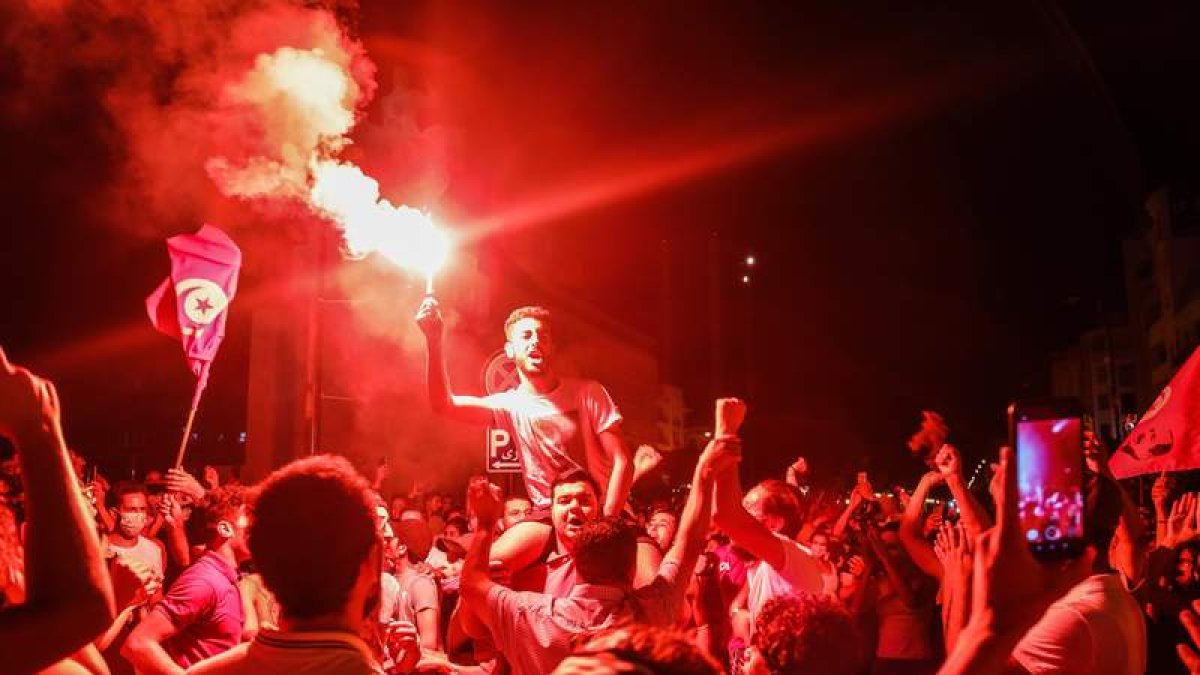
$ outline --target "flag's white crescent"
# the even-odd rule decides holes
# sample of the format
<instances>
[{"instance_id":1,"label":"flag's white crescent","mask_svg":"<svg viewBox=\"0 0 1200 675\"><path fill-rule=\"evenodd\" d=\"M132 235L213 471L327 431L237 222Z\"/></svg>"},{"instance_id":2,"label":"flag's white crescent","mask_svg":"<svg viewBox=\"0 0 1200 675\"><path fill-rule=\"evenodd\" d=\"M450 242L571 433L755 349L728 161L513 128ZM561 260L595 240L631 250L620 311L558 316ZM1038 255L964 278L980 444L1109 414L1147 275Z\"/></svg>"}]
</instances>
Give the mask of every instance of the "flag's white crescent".
<instances>
[{"instance_id":1,"label":"flag's white crescent","mask_svg":"<svg viewBox=\"0 0 1200 675\"><path fill-rule=\"evenodd\" d=\"M221 286L210 280L201 278L189 278L178 282L175 286L177 301L189 320L198 325L206 325L212 322L225 309L229 301Z\"/></svg>"},{"instance_id":2,"label":"flag's white crescent","mask_svg":"<svg viewBox=\"0 0 1200 675\"><path fill-rule=\"evenodd\" d=\"M1171 398L1172 390L1171 386L1167 385L1162 391L1142 417L1141 421L1149 420L1153 418L1164 408Z\"/></svg>"}]
</instances>

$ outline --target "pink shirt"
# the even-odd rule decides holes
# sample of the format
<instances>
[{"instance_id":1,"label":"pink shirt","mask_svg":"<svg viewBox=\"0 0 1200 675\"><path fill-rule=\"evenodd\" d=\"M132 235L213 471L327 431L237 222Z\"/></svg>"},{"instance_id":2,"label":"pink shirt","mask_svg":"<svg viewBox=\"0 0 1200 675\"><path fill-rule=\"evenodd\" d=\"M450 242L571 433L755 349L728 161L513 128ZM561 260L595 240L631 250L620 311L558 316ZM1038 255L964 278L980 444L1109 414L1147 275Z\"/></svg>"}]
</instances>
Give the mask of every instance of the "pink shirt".
<instances>
[{"instance_id":1,"label":"pink shirt","mask_svg":"<svg viewBox=\"0 0 1200 675\"><path fill-rule=\"evenodd\" d=\"M153 611L163 614L179 631L164 643L163 647L175 662L184 668L234 647L240 642L244 617L241 599L237 584L237 571L218 554L210 552L202 556L182 573Z\"/></svg>"}]
</instances>

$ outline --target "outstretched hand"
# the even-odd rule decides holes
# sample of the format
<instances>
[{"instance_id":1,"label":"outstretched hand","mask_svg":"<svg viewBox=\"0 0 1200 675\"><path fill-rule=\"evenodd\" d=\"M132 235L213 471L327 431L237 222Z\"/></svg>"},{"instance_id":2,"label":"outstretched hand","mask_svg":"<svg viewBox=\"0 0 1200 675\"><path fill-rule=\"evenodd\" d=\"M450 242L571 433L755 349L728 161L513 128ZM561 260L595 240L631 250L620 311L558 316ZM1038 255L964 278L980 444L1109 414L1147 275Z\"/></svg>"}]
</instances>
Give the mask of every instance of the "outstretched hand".
<instances>
[{"instance_id":1,"label":"outstretched hand","mask_svg":"<svg viewBox=\"0 0 1200 675\"><path fill-rule=\"evenodd\" d=\"M60 424L60 407L57 392L52 382L37 376L26 369L9 362L2 348L0 348L0 435L12 438L44 427L57 428Z\"/></svg>"},{"instance_id":2,"label":"outstretched hand","mask_svg":"<svg viewBox=\"0 0 1200 675\"><path fill-rule=\"evenodd\" d=\"M1166 539L1163 543L1168 547L1177 547L1190 542L1200 537L1200 493L1183 493L1173 504L1166 525Z\"/></svg>"}]
</instances>

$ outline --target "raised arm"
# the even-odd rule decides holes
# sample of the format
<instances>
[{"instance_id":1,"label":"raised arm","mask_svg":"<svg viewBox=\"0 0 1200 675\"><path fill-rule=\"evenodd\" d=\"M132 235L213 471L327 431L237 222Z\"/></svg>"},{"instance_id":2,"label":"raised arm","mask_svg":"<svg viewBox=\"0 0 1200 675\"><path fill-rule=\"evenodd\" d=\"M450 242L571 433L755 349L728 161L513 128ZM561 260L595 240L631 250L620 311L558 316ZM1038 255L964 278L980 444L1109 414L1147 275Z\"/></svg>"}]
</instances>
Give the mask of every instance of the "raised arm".
<instances>
[{"instance_id":1,"label":"raised arm","mask_svg":"<svg viewBox=\"0 0 1200 675\"><path fill-rule=\"evenodd\" d=\"M736 544L776 569L784 567L784 547L774 533L748 512L743 505L742 482L738 477L737 464L722 461L715 473L713 492L713 520ZM721 438L727 435L731 420L721 419L721 402L719 399L716 416L716 429L712 437ZM704 453L720 448L711 443ZM737 418L735 428L742 423L742 419ZM745 417L744 403L739 412ZM731 412L738 412L739 408L732 408Z\"/></svg>"},{"instance_id":2,"label":"raised arm","mask_svg":"<svg viewBox=\"0 0 1200 675\"><path fill-rule=\"evenodd\" d=\"M490 552L495 526L502 512L502 503L496 489L487 482L486 478L477 477L472 480L468 490L468 507L478 518L478 527L464 561L460 582L460 593L464 607L480 616L480 611L486 604L488 593L495 584L489 575Z\"/></svg>"},{"instance_id":3,"label":"raised arm","mask_svg":"<svg viewBox=\"0 0 1200 675\"><path fill-rule=\"evenodd\" d=\"M1164 471L1156 478L1151 491L1151 499L1154 507L1155 525L1155 545L1161 546L1166 538L1168 514L1167 504L1170 493L1170 488L1167 476Z\"/></svg>"},{"instance_id":4,"label":"raised arm","mask_svg":"<svg viewBox=\"0 0 1200 675\"><path fill-rule=\"evenodd\" d=\"M191 563L191 552L186 536L181 506L173 493L167 492L161 499L159 508L160 518L166 529L165 538L169 556L174 565L180 569L185 568Z\"/></svg>"},{"instance_id":5,"label":"raised arm","mask_svg":"<svg viewBox=\"0 0 1200 675\"><path fill-rule=\"evenodd\" d=\"M714 510L713 517L717 525L734 540L736 544L775 569L780 569L784 566L786 553L778 537L769 529L748 512L743 505L744 496L737 470L735 465L726 465L716 474L714 489ZM724 435L719 417L718 428L714 436L719 439Z\"/></svg>"},{"instance_id":6,"label":"raised arm","mask_svg":"<svg viewBox=\"0 0 1200 675\"><path fill-rule=\"evenodd\" d=\"M607 516L618 516L625 507L634 479L634 467L632 453L620 433L620 426L618 425L599 433L599 439L605 453L613 458L612 470L606 487L603 513Z\"/></svg>"},{"instance_id":7,"label":"raised arm","mask_svg":"<svg viewBox=\"0 0 1200 675\"><path fill-rule=\"evenodd\" d=\"M848 501L848 505L839 516L832 529L833 536L839 539L843 538L846 529L847 529L849 522L855 511L862 503L864 498L857 486L851 492Z\"/></svg>"},{"instance_id":8,"label":"raised arm","mask_svg":"<svg viewBox=\"0 0 1200 675\"><path fill-rule=\"evenodd\" d=\"M430 403L433 410L436 414L465 422L483 425L491 423L493 419L493 410L484 398L472 396L463 396L455 395L451 392L443 348L443 322L437 301L431 297L426 297L416 314L416 320L426 339L428 356L427 365L427 384Z\"/></svg>"},{"instance_id":9,"label":"raised arm","mask_svg":"<svg viewBox=\"0 0 1200 675\"><path fill-rule=\"evenodd\" d=\"M925 574L941 580L943 573L943 567L937 557L931 544L923 535L923 508L930 489L943 480L942 474L935 472L929 472L923 476L909 499L898 530L899 539L913 561Z\"/></svg>"},{"instance_id":10,"label":"raised arm","mask_svg":"<svg viewBox=\"0 0 1200 675\"><path fill-rule=\"evenodd\" d=\"M967 533L972 539L976 538L985 530L991 527L991 521L982 505L978 502L968 488L961 469L961 458L956 448L948 444L942 446L935 458L935 463L942 474L959 508L960 519Z\"/></svg>"},{"instance_id":11,"label":"raised arm","mask_svg":"<svg viewBox=\"0 0 1200 675\"><path fill-rule=\"evenodd\" d=\"M28 524L25 551L26 603L0 611L0 672L29 672L41 670L81 649L110 625L113 617L112 590L95 530L72 468L62 434L58 396L52 383L10 363L0 348L0 434L12 440L16 448L25 489Z\"/></svg>"},{"instance_id":12,"label":"raised arm","mask_svg":"<svg viewBox=\"0 0 1200 675\"><path fill-rule=\"evenodd\" d=\"M1020 523L1017 502L1017 474L1011 451L1005 447L1001 452L999 478L1000 488L997 492L997 524L976 541L971 616L939 671L939 675L986 675L1009 672L1016 666L1010 655L1026 632L1040 619L1051 604L1090 573L1095 553L1089 550L1083 556L1064 564L1044 565L1035 560L1029 550Z\"/></svg>"},{"instance_id":13,"label":"raised arm","mask_svg":"<svg viewBox=\"0 0 1200 675\"><path fill-rule=\"evenodd\" d=\"M770 566L777 569L783 566L785 553L781 542L768 528L747 512L742 504L743 492L736 469L727 469L716 476L714 490L715 495L713 517L717 525L741 547Z\"/></svg>"},{"instance_id":14,"label":"raised arm","mask_svg":"<svg viewBox=\"0 0 1200 675\"><path fill-rule=\"evenodd\" d=\"M734 435L711 440L701 455L694 470L692 484L681 517L679 527L671 547L664 557L664 561L675 560L683 574L690 574L693 570L703 546L711 515L712 491L715 476L736 466L741 457L741 440ZM730 399L725 405L745 405L739 401Z\"/></svg>"}]
</instances>

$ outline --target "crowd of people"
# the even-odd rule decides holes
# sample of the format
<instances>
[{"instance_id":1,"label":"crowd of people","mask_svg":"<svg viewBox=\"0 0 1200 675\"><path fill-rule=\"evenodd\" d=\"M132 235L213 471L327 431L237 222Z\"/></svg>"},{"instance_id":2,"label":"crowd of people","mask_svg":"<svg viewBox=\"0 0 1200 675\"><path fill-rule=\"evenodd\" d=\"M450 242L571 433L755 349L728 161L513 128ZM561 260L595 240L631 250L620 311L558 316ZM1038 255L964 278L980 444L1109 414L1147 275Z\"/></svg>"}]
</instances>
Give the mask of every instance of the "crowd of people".
<instances>
[{"instance_id":1,"label":"crowd of people","mask_svg":"<svg viewBox=\"0 0 1200 675\"><path fill-rule=\"evenodd\" d=\"M1155 481L1149 518L1107 470L1103 445L1088 436L1084 508L1086 549L1081 557L1050 563L1035 558L1024 540L1013 455L1001 448L987 489L971 490L957 449L940 441L929 448L928 471L912 489L880 493L862 473L846 495L813 482L802 457L781 476L743 489L739 468L747 403L734 398L715 401L713 427L678 503L637 504L629 494L662 457L653 447L629 448L621 434L621 411L600 383L557 376L549 313L540 308L519 308L505 324L506 349L522 381L516 389L486 398L456 395L447 380L437 303L428 298L416 317L429 344L429 394L434 411L468 423L502 423L517 441L525 485L506 495L483 474L452 492L433 492L406 476L390 477L407 489L388 495L340 456L322 455L294 461L248 487L207 467L193 474L177 467L111 485L66 448L54 385L0 356L0 432L17 450L0 479L0 673L87 673L681 673L823 674L894 673L1200 673L1200 588L1195 561L1200 532L1200 494L1179 492L1165 474Z\"/></svg>"}]
</instances>

